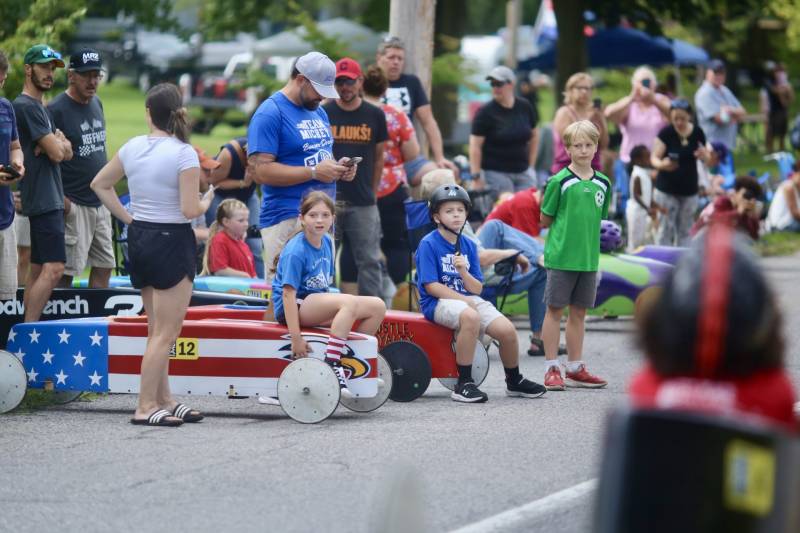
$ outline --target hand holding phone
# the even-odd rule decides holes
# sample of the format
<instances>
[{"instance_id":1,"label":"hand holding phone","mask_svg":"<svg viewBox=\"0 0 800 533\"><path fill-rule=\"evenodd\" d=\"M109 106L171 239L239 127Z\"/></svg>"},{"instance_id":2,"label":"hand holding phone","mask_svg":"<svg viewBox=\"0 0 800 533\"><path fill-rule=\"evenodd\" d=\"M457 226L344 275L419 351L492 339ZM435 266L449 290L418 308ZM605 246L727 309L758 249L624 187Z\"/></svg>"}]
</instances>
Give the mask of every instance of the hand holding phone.
<instances>
[{"instance_id":1,"label":"hand holding phone","mask_svg":"<svg viewBox=\"0 0 800 533\"><path fill-rule=\"evenodd\" d=\"M353 157L342 163L341 163L343 166L350 167L360 163L363 159L362 157Z\"/></svg>"},{"instance_id":2,"label":"hand holding phone","mask_svg":"<svg viewBox=\"0 0 800 533\"><path fill-rule=\"evenodd\" d=\"M10 181L15 180L21 177L20 173L15 167L11 166L2 166L0 169L0 178L6 181Z\"/></svg>"}]
</instances>

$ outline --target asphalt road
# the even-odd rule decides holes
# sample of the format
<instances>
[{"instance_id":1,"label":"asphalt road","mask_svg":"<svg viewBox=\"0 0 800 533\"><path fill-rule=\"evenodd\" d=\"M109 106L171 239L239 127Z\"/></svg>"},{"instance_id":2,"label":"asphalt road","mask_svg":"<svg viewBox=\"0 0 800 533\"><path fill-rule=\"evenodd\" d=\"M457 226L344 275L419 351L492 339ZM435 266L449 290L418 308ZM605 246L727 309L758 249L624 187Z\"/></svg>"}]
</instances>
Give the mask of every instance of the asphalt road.
<instances>
[{"instance_id":1,"label":"asphalt road","mask_svg":"<svg viewBox=\"0 0 800 533\"><path fill-rule=\"evenodd\" d=\"M594 491L607 412L625 401L625 386L641 359L633 343L631 319L587 323L586 352L590 368L610 381L607 390L552 392L535 401L504 397L501 366L495 352L485 387L491 398L486 405L462 405L448 400L449 392L434 382L426 395L410 404L389 403L372 414L357 414L341 410L322 424L307 426L291 421L279 408L258 405L255 401L191 397L191 404L210 415L204 422L175 429L148 429L128 424L136 398L120 394L37 411L0 415L0 531L199 531L446 531L461 528L472 531L513 531L582 532L590 530ZM763 261L783 305L789 369L796 386L800 389L800 256ZM542 360L524 356L522 372L540 382L544 371Z\"/></svg>"}]
</instances>

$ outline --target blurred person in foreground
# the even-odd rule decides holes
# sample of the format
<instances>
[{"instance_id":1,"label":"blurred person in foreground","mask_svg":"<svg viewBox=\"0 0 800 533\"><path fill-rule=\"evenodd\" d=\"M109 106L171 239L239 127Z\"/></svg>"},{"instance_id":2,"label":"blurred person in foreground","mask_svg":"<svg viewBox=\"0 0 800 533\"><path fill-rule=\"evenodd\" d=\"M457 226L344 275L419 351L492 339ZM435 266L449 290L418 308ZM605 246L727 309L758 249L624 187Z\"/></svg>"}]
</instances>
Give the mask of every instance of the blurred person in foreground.
<instances>
[{"instance_id":1,"label":"blurred person in foreground","mask_svg":"<svg viewBox=\"0 0 800 533\"><path fill-rule=\"evenodd\" d=\"M725 224L713 223L706 234L693 242L689 253L684 254L658 297L638 313L639 340L645 353L646 365L632 380L629 390L632 403L637 407L697 412L776 425L796 432L799 418L793 412L795 397L791 381L784 367L784 342L780 310L770 287L747 240Z\"/></svg>"}]
</instances>

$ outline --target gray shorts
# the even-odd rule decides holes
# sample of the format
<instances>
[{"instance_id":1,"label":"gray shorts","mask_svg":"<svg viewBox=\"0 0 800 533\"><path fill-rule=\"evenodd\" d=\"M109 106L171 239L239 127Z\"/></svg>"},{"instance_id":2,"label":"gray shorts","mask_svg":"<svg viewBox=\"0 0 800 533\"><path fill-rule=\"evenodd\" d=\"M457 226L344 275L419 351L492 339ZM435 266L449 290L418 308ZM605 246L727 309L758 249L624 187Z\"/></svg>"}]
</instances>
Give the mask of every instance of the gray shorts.
<instances>
[{"instance_id":1,"label":"gray shorts","mask_svg":"<svg viewBox=\"0 0 800 533\"><path fill-rule=\"evenodd\" d=\"M594 307L597 289L598 279L598 272L582 272L548 269L544 300L548 307L561 308L572 305L588 308Z\"/></svg>"}]
</instances>

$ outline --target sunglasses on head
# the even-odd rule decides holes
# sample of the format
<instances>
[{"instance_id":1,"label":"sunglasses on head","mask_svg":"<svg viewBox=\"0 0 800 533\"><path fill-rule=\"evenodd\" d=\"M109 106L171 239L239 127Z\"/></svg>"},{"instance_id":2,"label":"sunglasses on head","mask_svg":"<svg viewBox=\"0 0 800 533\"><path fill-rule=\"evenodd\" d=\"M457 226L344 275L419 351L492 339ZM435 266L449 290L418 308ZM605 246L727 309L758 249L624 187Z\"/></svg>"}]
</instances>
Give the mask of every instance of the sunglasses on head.
<instances>
[{"instance_id":1,"label":"sunglasses on head","mask_svg":"<svg viewBox=\"0 0 800 533\"><path fill-rule=\"evenodd\" d=\"M502 87L507 84L507 82L494 80L491 80L490 83L491 87L496 88Z\"/></svg>"},{"instance_id":2,"label":"sunglasses on head","mask_svg":"<svg viewBox=\"0 0 800 533\"><path fill-rule=\"evenodd\" d=\"M46 58L51 57L55 58L56 59L61 59L61 54L51 49L48 48L41 51L41 55Z\"/></svg>"},{"instance_id":3,"label":"sunglasses on head","mask_svg":"<svg viewBox=\"0 0 800 533\"><path fill-rule=\"evenodd\" d=\"M691 107L688 101L683 99L676 99L671 102L670 109L678 109L686 111L690 111Z\"/></svg>"}]
</instances>

